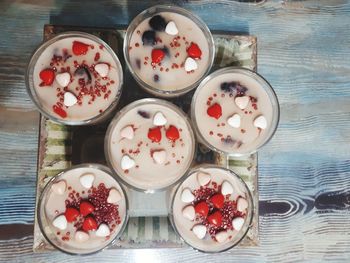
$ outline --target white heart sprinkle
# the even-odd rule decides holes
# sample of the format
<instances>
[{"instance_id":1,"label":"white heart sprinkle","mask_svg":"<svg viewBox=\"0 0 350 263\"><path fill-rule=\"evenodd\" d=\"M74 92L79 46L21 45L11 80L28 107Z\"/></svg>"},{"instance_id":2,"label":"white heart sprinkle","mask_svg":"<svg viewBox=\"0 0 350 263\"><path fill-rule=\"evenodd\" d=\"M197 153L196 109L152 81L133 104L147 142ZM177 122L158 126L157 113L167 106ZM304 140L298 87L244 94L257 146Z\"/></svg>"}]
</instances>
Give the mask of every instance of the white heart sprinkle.
<instances>
[{"instance_id":1,"label":"white heart sprinkle","mask_svg":"<svg viewBox=\"0 0 350 263\"><path fill-rule=\"evenodd\" d=\"M222 231L220 232L215 235L215 239L220 243L221 243L225 242L228 238L228 233L226 231Z\"/></svg>"},{"instance_id":2,"label":"white heart sprinkle","mask_svg":"<svg viewBox=\"0 0 350 263\"><path fill-rule=\"evenodd\" d=\"M225 181L222 184L221 189L221 193L224 195L232 194L233 192L233 188L232 186L229 182Z\"/></svg>"},{"instance_id":3,"label":"white heart sprinkle","mask_svg":"<svg viewBox=\"0 0 350 263\"><path fill-rule=\"evenodd\" d=\"M134 130L132 126L130 125L129 125L125 127L120 131L120 135L123 139L124 138L131 140L134 138Z\"/></svg>"},{"instance_id":4,"label":"white heart sprinkle","mask_svg":"<svg viewBox=\"0 0 350 263\"><path fill-rule=\"evenodd\" d=\"M161 112L157 112L154 116L153 120L153 124L156 126L162 126L166 124L167 123L167 119L165 117Z\"/></svg>"},{"instance_id":5,"label":"white heart sprinkle","mask_svg":"<svg viewBox=\"0 0 350 263\"><path fill-rule=\"evenodd\" d=\"M248 96L242 96L240 97L236 97L235 100L236 105L241 109L245 109L246 108L248 104L250 99L249 98Z\"/></svg>"},{"instance_id":6,"label":"white heart sprinkle","mask_svg":"<svg viewBox=\"0 0 350 263\"><path fill-rule=\"evenodd\" d=\"M157 164L161 164L165 163L167 155L165 150L161 150L157 151L154 151L152 155L152 156L154 160Z\"/></svg>"},{"instance_id":7,"label":"white heart sprinkle","mask_svg":"<svg viewBox=\"0 0 350 263\"><path fill-rule=\"evenodd\" d=\"M227 122L231 127L235 128L239 128L241 124L241 118L239 114L233 114L232 116L228 118Z\"/></svg>"},{"instance_id":8,"label":"white heart sprinkle","mask_svg":"<svg viewBox=\"0 0 350 263\"><path fill-rule=\"evenodd\" d=\"M110 235L110 231L109 227L105 224L101 224L97 230L96 231L96 236L101 237L105 237Z\"/></svg>"},{"instance_id":9,"label":"white heart sprinkle","mask_svg":"<svg viewBox=\"0 0 350 263\"><path fill-rule=\"evenodd\" d=\"M56 194L61 195L63 195L66 190L66 184L65 180L61 180L56 183L55 183L51 186L51 190Z\"/></svg>"},{"instance_id":10,"label":"white heart sprinkle","mask_svg":"<svg viewBox=\"0 0 350 263\"><path fill-rule=\"evenodd\" d=\"M64 73L57 74L55 78L57 83L62 87L67 87L70 82L71 78L70 74L68 72L64 72Z\"/></svg>"},{"instance_id":11,"label":"white heart sprinkle","mask_svg":"<svg viewBox=\"0 0 350 263\"><path fill-rule=\"evenodd\" d=\"M65 216L63 215L59 215L61 216L56 217L52 223L55 227L61 230L65 230L67 227L67 221Z\"/></svg>"},{"instance_id":12,"label":"white heart sprinkle","mask_svg":"<svg viewBox=\"0 0 350 263\"><path fill-rule=\"evenodd\" d=\"M123 170L127 170L135 166L135 161L128 156L129 155L124 155L121 160L121 167Z\"/></svg>"},{"instance_id":13,"label":"white heart sprinkle","mask_svg":"<svg viewBox=\"0 0 350 263\"><path fill-rule=\"evenodd\" d=\"M200 185L203 186L207 185L211 180L211 178L210 174L202 172L198 172L197 175L197 180Z\"/></svg>"},{"instance_id":14,"label":"white heart sprinkle","mask_svg":"<svg viewBox=\"0 0 350 263\"><path fill-rule=\"evenodd\" d=\"M239 212L243 212L248 208L248 204L247 200L243 198L239 198L237 201L237 209Z\"/></svg>"},{"instance_id":15,"label":"white heart sprinkle","mask_svg":"<svg viewBox=\"0 0 350 263\"><path fill-rule=\"evenodd\" d=\"M239 231L241 229L244 224L244 218L240 217L237 217L232 220L232 225L235 230Z\"/></svg>"},{"instance_id":16,"label":"white heart sprinkle","mask_svg":"<svg viewBox=\"0 0 350 263\"><path fill-rule=\"evenodd\" d=\"M64 105L68 107L70 107L76 104L77 103L77 99L75 95L73 93L69 92L65 92L64 95Z\"/></svg>"},{"instance_id":17,"label":"white heart sprinkle","mask_svg":"<svg viewBox=\"0 0 350 263\"><path fill-rule=\"evenodd\" d=\"M183 209L182 213L184 217L192 221L194 220L195 216L195 210L193 206L187 206Z\"/></svg>"},{"instance_id":18,"label":"white heart sprinkle","mask_svg":"<svg viewBox=\"0 0 350 263\"><path fill-rule=\"evenodd\" d=\"M205 226L203 225L195 225L192 230L195 235L200 239L203 239L205 237L207 230Z\"/></svg>"},{"instance_id":19,"label":"white heart sprinkle","mask_svg":"<svg viewBox=\"0 0 350 263\"><path fill-rule=\"evenodd\" d=\"M182 192L181 197L182 202L186 203L190 203L190 202L194 201L195 197L194 196L189 188L185 188Z\"/></svg>"},{"instance_id":20,"label":"white heart sprinkle","mask_svg":"<svg viewBox=\"0 0 350 263\"><path fill-rule=\"evenodd\" d=\"M106 77L108 75L109 71L109 65L106 63L100 63L96 64L94 68L97 73L102 77Z\"/></svg>"},{"instance_id":21,"label":"white heart sprinkle","mask_svg":"<svg viewBox=\"0 0 350 263\"><path fill-rule=\"evenodd\" d=\"M88 189L92 187L94 179L95 179L95 176L93 174L89 173L85 174L84 173L81 177L80 175L80 182L83 187Z\"/></svg>"},{"instance_id":22,"label":"white heart sprinkle","mask_svg":"<svg viewBox=\"0 0 350 263\"><path fill-rule=\"evenodd\" d=\"M89 234L83 231L77 231L75 234L75 239L76 241L81 243L86 242L89 238Z\"/></svg>"},{"instance_id":23,"label":"white heart sprinkle","mask_svg":"<svg viewBox=\"0 0 350 263\"><path fill-rule=\"evenodd\" d=\"M174 35L178 34L178 29L174 21L170 21L167 25L165 29L165 32L170 35Z\"/></svg>"},{"instance_id":24,"label":"white heart sprinkle","mask_svg":"<svg viewBox=\"0 0 350 263\"><path fill-rule=\"evenodd\" d=\"M122 197L120 193L117 189L113 188L109 191L109 194L107 200L108 203L116 203L121 200Z\"/></svg>"},{"instance_id":25,"label":"white heart sprinkle","mask_svg":"<svg viewBox=\"0 0 350 263\"><path fill-rule=\"evenodd\" d=\"M254 122L254 126L258 128L265 129L266 129L267 125L267 121L265 117L262 115L258 116L257 118L255 118Z\"/></svg>"},{"instance_id":26,"label":"white heart sprinkle","mask_svg":"<svg viewBox=\"0 0 350 263\"><path fill-rule=\"evenodd\" d=\"M193 59L190 57L188 57L185 62L185 65L184 66L186 71L189 72L193 70L196 70L198 67L197 62Z\"/></svg>"}]
</instances>

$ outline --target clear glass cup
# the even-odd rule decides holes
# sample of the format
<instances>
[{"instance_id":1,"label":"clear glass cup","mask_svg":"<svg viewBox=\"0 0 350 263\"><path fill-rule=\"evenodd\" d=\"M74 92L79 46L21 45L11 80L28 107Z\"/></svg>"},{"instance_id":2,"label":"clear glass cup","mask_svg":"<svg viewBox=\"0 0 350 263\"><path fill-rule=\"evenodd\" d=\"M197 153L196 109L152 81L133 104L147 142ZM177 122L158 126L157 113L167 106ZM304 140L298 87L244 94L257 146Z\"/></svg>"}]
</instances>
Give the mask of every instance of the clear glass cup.
<instances>
[{"instance_id":1,"label":"clear glass cup","mask_svg":"<svg viewBox=\"0 0 350 263\"><path fill-rule=\"evenodd\" d=\"M240 243L246 235L252 224L254 208L252 196L250 191L245 182L236 174L232 170L212 164L203 164L191 169L186 176L176 188L173 193L170 206L169 219L176 233L180 236L182 240L194 249L201 252L212 253L222 252L231 249ZM207 231L203 239L199 239L192 230L195 225L200 225L202 222L197 213L195 219L191 221L183 216L183 209L188 206L194 206L202 201L195 199L191 202L182 202L182 194L184 189L190 189L197 199L194 191L208 187L216 190L211 196L220 193L217 186L216 188L210 183L216 182L218 187L224 180L232 184L234 191L229 200L237 201L239 198L243 197L247 202L247 208L244 216L238 216L244 218L244 222L240 230L226 229L229 237L225 242L221 243L211 238ZM198 181L197 172L203 172L211 175L211 182L205 186L201 186ZM209 209L208 217L217 211L221 211L223 210L214 208L211 212ZM226 231L222 229L219 231Z\"/></svg>"},{"instance_id":2,"label":"clear glass cup","mask_svg":"<svg viewBox=\"0 0 350 263\"><path fill-rule=\"evenodd\" d=\"M143 89L152 94L156 96L163 97L174 97L182 95L197 87L200 82L209 72L212 66L214 60L215 52L215 47L213 38L211 33L208 27L201 19L185 9L175 6L157 5L145 10L135 17L130 23L125 35L124 42L123 51L124 49L124 55L127 66L134 78ZM203 33L207 42L208 46L208 51L209 57L207 65L205 70L201 76L194 82L190 84L179 89L173 90L165 90L157 88L150 84L145 82L137 72L134 67L130 60L130 56L129 52L130 42L133 34L139 24L146 19L150 18L157 14L162 12L169 12L181 15L193 21L199 28ZM167 73L171 74L171 70ZM183 75L186 77L186 74Z\"/></svg>"},{"instance_id":3,"label":"clear glass cup","mask_svg":"<svg viewBox=\"0 0 350 263\"><path fill-rule=\"evenodd\" d=\"M45 238L52 246L61 251L69 254L78 255L83 255L95 253L102 250L108 246L113 244L122 234L127 224L129 216L128 211L129 203L127 195L123 187L113 176L111 171L108 167L98 164L81 164L65 170L61 172L49 180L42 192L38 201L37 212L37 218L41 232ZM97 188L101 182L108 184L111 188L115 188L121 194L121 199L116 203L118 206L120 218L120 224L116 225L117 229L111 232L111 235L92 242L91 238L83 243L78 243L78 241L74 240L74 233L70 233L71 243L67 241L62 240L64 232L69 231L72 227L73 223L68 223L68 226L66 230L60 230L53 225L53 216L47 207L49 202L54 204L57 211L62 210L54 216L64 215L67 203L63 199L68 200L70 193L66 193L69 191L74 190L74 186L68 184L74 182L79 182L79 178L82 174L94 172L98 174L95 179L93 186ZM55 193L52 187L57 183L65 180L66 186L64 194L55 196L54 202L51 196ZM84 194L82 191L78 192L84 201L88 197L88 189L84 188ZM96 238L96 231L90 231L90 237ZM73 188L70 190L69 186Z\"/></svg>"},{"instance_id":4,"label":"clear glass cup","mask_svg":"<svg viewBox=\"0 0 350 263\"><path fill-rule=\"evenodd\" d=\"M118 112L111 122L106 132L104 148L105 152L105 156L108 164L123 183L129 187L135 190L147 193L152 193L164 190L170 186L176 183L184 176L191 165L195 154L195 137L189 119L183 111L172 103L159 99L147 98L133 102L126 106ZM141 152L137 154L141 157L143 153L149 155L153 149L165 149L167 153L168 162L171 157L168 147L171 149L163 129L167 129L169 125L174 124L168 121L162 128L162 141L158 144L155 143L147 147L151 142L147 136L148 128L157 127L152 124L152 116L149 117L150 125L146 119L144 128L142 128L139 123L135 123L129 119L131 117L139 111L144 109L145 106L149 109L153 109L153 116L158 112L164 110L173 118L183 125L181 134L189 134L186 138L180 137L184 142L188 143L188 155L182 159L180 168L176 172L170 175L166 172L175 168L177 165L174 161L170 165L160 164L163 166L154 166L154 170L148 170L142 173L142 166L136 171L133 177L133 170L128 171L127 175L122 168L120 163L123 154L120 151L121 144L119 140L121 128L131 125L137 125L133 128L137 130L145 129L144 134L141 139L143 142L142 146L134 146L139 148ZM152 166L150 159L141 159L139 160L135 159L136 165L141 161L145 160L144 166ZM137 141L127 141L126 147L132 147L132 143L136 145ZM132 116L124 117L130 112ZM154 175L151 180L148 178ZM145 145L147 148L142 150Z\"/></svg>"},{"instance_id":5,"label":"clear glass cup","mask_svg":"<svg viewBox=\"0 0 350 263\"><path fill-rule=\"evenodd\" d=\"M279 122L280 114L278 99L271 85L259 74L248 69L233 67L226 67L216 71L207 76L200 84L196 90L191 103L191 119L198 141L202 143L207 147L212 150L219 153L234 156L240 156L253 153L270 141L276 130ZM212 90L212 81L219 80L224 75L229 75L234 74L246 79L249 83L253 83L260 92L267 95L269 106L271 109L271 114L270 121L268 125L268 129L264 130L264 136L258 142L244 150L237 150L233 149L229 151L224 147L220 147L209 140L209 133L204 135L204 132L199 127L199 123L202 122L201 117L196 114L196 105L202 102L198 99L203 90L205 93L205 89ZM226 118L223 122L225 122L227 127L229 127L226 122ZM232 97L233 106L235 103ZM220 100L219 96L215 99ZM203 113L203 115L208 113Z\"/></svg>"},{"instance_id":6,"label":"clear glass cup","mask_svg":"<svg viewBox=\"0 0 350 263\"><path fill-rule=\"evenodd\" d=\"M115 53L109 45L99 38L93 35L87 33L81 32L70 31L70 32L61 33L41 44L34 52L27 67L26 76L26 83L27 91L31 99L41 114L50 119L56 122L66 125L89 125L104 121L105 119L109 117L117 105L122 92L123 76L123 71L119 59ZM68 119L62 118L55 114L49 111L39 97L36 90L34 86L34 70L38 60L46 49L56 42L62 40L68 39L71 38L82 38L97 43L96 49L100 47L107 51L112 58L115 68L117 72L118 76L118 82L116 86L117 90L115 96L108 107L101 113L99 113L95 116L84 119L85 118L73 119ZM48 87L42 87L47 89ZM56 89L56 87L50 87ZM61 89L63 90L63 86Z\"/></svg>"}]
</instances>

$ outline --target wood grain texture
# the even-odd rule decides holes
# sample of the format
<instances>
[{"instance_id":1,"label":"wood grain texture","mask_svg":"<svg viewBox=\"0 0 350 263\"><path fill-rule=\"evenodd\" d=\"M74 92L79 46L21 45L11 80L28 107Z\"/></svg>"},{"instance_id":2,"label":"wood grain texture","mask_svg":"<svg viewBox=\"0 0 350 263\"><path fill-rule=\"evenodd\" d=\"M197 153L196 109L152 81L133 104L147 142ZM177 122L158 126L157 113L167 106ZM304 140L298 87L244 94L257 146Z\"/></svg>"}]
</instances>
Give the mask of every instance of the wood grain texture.
<instances>
[{"instance_id":1,"label":"wood grain texture","mask_svg":"<svg viewBox=\"0 0 350 263\"><path fill-rule=\"evenodd\" d=\"M190 249L130 250L106 251L83 259L87 262L106 261L116 262L163 262L200 261L239 262L350 261L350 80L350 48L350 4L349 0L319 1L287 1L275 0L256 5L231 1L171 1L192 11L203 19L211 29L250 33L258 37L258 71L266 77L275 89L281 104L281 121L276 134L270 143L259 152L260 232L260 246L255 248L234 249L221 255L204 255ZM156 3L152 1L86 1L82 3L70 1L38 1L21 0L0 2L0 156L0 262L54 262L61 261L74 262L81 259L57 253L32 254L32 227L34 216L38 115L25 91L24 78L25 67L32 51L41 42L43 25L49 23L109 27L128 23L138 12Z\"/></svg>"}]
</instances>

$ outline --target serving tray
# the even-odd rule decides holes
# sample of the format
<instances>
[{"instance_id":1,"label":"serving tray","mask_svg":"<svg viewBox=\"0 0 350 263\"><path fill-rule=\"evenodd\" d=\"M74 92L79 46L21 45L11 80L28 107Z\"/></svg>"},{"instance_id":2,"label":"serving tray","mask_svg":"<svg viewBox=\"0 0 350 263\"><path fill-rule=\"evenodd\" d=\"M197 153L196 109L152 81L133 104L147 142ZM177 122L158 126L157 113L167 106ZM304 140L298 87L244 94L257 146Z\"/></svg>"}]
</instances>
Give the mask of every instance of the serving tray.
<instances>
[{"instance_id":1,"label":"serving tray","mask_svg":"<svg viewBox=\"0 0 350 263\"><path fill-rule=\"evenodd\" d=\"M39 129L40 133L39 138L37 185L37 201L41 192L49 179L61 171L76 164L90 162L106 164L103 151L104 137L109 121L93 126L70 127L53 122L41 116ZM168 219L168 206L171 190L153 194L146 194L127 189L130 205L130 219L125 231L121 237L109 248L154 248L186 246L182 240L176 235ZM258 186L257 153L240 158L216 154L198 143L198 153L195 159L195 163L214 163L228 167L241 176L251 190L254 203L254 217L250 230L239 246L255 246L259 244L258 233ZM59 33L67 31L82 31L96 35L108 43L117 54L124 68L124 88L117 110L135 100L152 96L144 92L137 84L126 67L123 58L122 46L125 30L112 28L92 28L68 26L44 25L44 40L49 39ZM256 37L247 35L238 35L228 32L213 32L216 49L216 53L213 70L217 68L228 66L238 66L256 70L257 61L257 44ZM35 211L34 239L33 252L41 252L53 249L40 232ZM189 111L193 91L185 95L170 101L181 107L185 112Z\"/></svg>"}]
</instances>

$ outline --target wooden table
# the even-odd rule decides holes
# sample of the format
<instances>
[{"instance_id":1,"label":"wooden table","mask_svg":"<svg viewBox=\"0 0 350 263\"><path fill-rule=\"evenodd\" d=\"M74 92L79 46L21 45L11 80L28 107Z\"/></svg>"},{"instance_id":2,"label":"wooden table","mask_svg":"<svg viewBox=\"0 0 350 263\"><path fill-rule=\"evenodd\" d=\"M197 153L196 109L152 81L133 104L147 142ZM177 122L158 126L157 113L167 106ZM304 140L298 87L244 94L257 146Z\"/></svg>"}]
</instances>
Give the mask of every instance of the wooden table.
<instances>
[{"instance_id":1,"label":"wooden table","mask_svg":"<svg viewBox=\"0 0 350 263\"><path fill-rule=\"evenodd\" d=\"M350 261L350 58L350 2L345 0L321 1L287 1L275 0L256 5L231 1L176 1L202 18L211 29L235 31L252 34L258 36L258 71L267 78L275 89L281 105L281 121L275 137L259 154L260 222L260 246L252 248L237 248L219 255L205 255L189 249L111 250L84 258L84 261L139 262L200 261L233 262L260 261ZM25 91L24 76L26 65L34 48L41 42L43 25L47 23L93 26L113 26L127 23L140 11L152 5L151 1L86 1L82 4L65 1L17 1L0 2L0 197L0 261L39 262L77 261L81 259L56 252L48 254L36 254L32 252L39 115Z\"/></svg>"}]
</instances>

